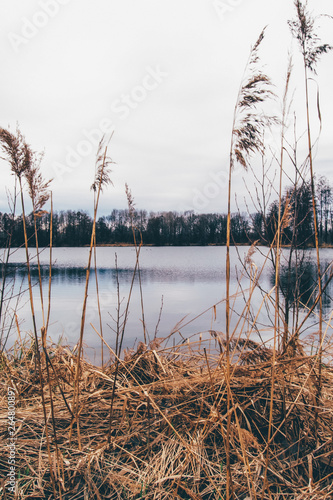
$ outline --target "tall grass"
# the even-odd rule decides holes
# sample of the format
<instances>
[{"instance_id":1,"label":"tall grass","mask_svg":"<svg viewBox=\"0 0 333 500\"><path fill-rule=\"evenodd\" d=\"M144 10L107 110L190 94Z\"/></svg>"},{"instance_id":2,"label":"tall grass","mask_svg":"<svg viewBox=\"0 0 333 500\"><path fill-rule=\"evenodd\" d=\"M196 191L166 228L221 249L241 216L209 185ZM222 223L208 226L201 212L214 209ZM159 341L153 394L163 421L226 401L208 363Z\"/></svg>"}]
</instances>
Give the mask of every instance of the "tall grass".
<instances>
[{"instance_id":1,"label":"tall grass","mask_svg":"<svg viewBox=\"0 0 333 500\"><path fill-rule=\"evenodd\" d=\"M110 173L111 173L110 166L113 162L108 155L108 144L104 145L104 138L102 138L99 144L96 161L95 178L91 187L96 195L94 201L94 210L93 223L86 274L85 288L81 319L80 333L78 345L78 353L76 367L76 373L74 387L74 395L72 408L72 412L75 416L75 422L77 426L77 430L80 449L81 449L79 418L80 409L79 406L79 382L81 367L81 362L85 324L86 313L88 294L89 282L91 266L96 234L96 229L97 213L101 194L106 185L111 184ZM109 141L111 140L113 134L112 134ZM73 420L72 425L75 424Z\"/></svg>"},{"instance_id":2,"label":"tall grass","mask_svg":"<svg viewBox=\"0 0 333 500\"><path fill-rule=\"evenodd\" d=\"M231 429L231 417L230 406L231 402L230 383L230 355L229 351L230 339L230 255L231 233L231 207L232 185L232 175L235 164L239 164L247 170L249 161L252 155L260 150L262 146L261 138L265 126L269 125L272 119L264 114L260 115L257 108L273 95L270 79L263 73L259 67L259 49L264 38L265 30L263 30L251 51L248 63L246 67L244 76L238 94L235 106L231 138L229 173L228 192L227 230L226 253L226 348L227 370L228 413L227 430L227 435L230 435ZM232 489L232 480L230 471L229 448L229 443L228 439L226 444L227 458L228 479L227 490L227 500L234 497Z\"/></svg>"},{"instance_id":3,"label":"tall grass","mask_svg":"<svg viewBox=\"0 0 333 500\"><path fill-rule=\"evenodd\" d=\"M46 192L49 182L44 183L36 163L36 159L34 154L21 133L18 129L16 135L4 129L0 129L0 143L11 169L17 180L20 193L26 260L28 284L30 304L34 334L35 352L37 363L39 379L42 397L42 404L47 444L48 458L50 466L50 473L52 486L54 495L56 495L56 482L52 465L51 448L50 439L47 424L47 415L44 392L44 387L37 325L36 321L34 300L32 287L30 261L28 239L26 224L26 216L23 187L23 178L27 179L33 204L34 218L36 224L36 214L35 210L41 210L48 198ZM42 284L39 265L39 280L41 303L43 308Z\"/></svg>"},{"instance_id":4,"label":"tall grass","mask_svg":"<svg viewBox=\"0 0 333 500\"><path fill-rule=\"evenodd\" d=\"M333 47L326 43L324 45L316 33L316 18L311 15L307 8L307 2L302 2L298 0L294 2L297 14L296 20L288 22L292 33L299 43L300 50L303 58L305 93L305 102L307 126L308 148L308 155L310 171L310 176L312 196L312 202L314 225L315 241L317 261L318 277L319 313L319 347L318 370L318 402L320 398L321 387L322 347L323 325L322 283L322 277L320 261L317 210L314 176L313 154L312 133L310 116L309 93L309 72L315 75L317 65L322 54L328 53ZM318 97L318 114L321 121L321 115Z\"/></svg>"},{"instance_id":5,"label":"tall grass","mask_svg":"<svg viewBox=\"0 0 333 500\"><path fill-rule=\"evenodd\" d=\"M13 194L12 195L8 194L8 198L10 210L10 216L11 222L10 227L7 233L7 238L2 260L1 262L2 266L1 280L0 301L0 347L2 353L4 351L10 334L13 321L10 321L8 325L6 323L8 316L9 306L14 293L14 288L8 281L8 270L9 262L12 246L12 242L17 203L17 179L15 178ZM15 279L12 284L13 285L15 284Z\"/></svg>"}]
</instances>

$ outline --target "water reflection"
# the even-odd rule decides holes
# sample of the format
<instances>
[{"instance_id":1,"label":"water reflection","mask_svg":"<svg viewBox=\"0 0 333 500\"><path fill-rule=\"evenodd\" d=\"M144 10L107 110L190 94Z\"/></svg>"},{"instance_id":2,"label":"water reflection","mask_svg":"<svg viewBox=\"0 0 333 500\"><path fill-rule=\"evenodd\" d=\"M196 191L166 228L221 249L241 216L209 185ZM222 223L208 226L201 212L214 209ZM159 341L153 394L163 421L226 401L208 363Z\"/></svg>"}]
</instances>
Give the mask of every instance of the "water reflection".
<instances>
[{"instance_id":1,"label":"water reflection","mask_svg":"<svg viewBox=\"0 0 333 500\"><path fill-rule=\"evenodd\" d=\"M310 309L315 303L318 293L318 276L317 265L314 261L307 258L304 258L297 262L294 258L290 264L284 264L281 266L280 279L280 288L288 309L295 311L297 306L301 309ZM322 275L322 287L324 291L322 299L323 309L324 314L329 314L332 306L333 280L330 280L330 274L333 270L332 262L326 260L321 262ZM271 277L271 283L273 287L275 283L275 274L272 270Z\"/></svg>"},{"instance_id":2,"label":"water reflection","mask_svg":"<svg viewBox=\"0 0 333 500\"><path fill-rule=\"evenodd\" d=\"M140 270L141 281L144 283L161 282L179 282L187 281L190 282L221 282L222 273L215 270L208 270L192 269L182 270L170 268L145 268ZM52 276L53 284L68 284L68 283L80 285L85 282L86 276L86 269L82 267L52 267ZM98 268L97 273L99 280L104 281L117 282L117 273L119 281L127 284L131 282L133 275L133 269L125 268L114 269L110 268ZM26 277L26 266L9 265L8 274L12 277L17 277L19 278ZM49 279L49 266L41 265L41 275L43 280ZM38 280L38 267L34 265L31 268L31 275L33 280ZM90 273L91 277L94 279L95 271L93 268ZM138 272L135 277L138 279Z\"/></svg>"}]
</instances>

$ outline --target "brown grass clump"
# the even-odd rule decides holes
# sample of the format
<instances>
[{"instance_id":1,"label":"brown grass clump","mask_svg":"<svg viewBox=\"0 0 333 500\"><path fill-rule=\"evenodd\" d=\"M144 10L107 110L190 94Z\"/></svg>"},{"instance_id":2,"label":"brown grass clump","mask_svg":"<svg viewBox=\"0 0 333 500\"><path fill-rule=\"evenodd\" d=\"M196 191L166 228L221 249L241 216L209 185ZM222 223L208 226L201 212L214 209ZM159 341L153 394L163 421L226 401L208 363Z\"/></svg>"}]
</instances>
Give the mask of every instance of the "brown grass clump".
<instances>
[{"instance_id":1,"label":"brown grass clump","mask_svg":"<svg viewBox=\"0 0 333 500\"><path fill-rule=\"evenodd\" d=\"M227 391L224 355L213 351L195 350L195 345L166 348L141 344L135 352L127 352L124 360L120 360L113 404L110 445L108 441L110 407L115 374L115 361L104 372L86 361L82 361L80 383L80 449L76 432L69 432L76 418L71 413L77 356L64 346L49 346L50 377L57 434L58 455L55 448L46 365L43 358L44 399L46 404L53 462L52 474L48 456L39 379L35 366L35 349L32 345L10 357L3 354L1 361L0 466L4 478L8 471L7 387L14 387L16 392L16 440L17 498L54 498L51 474L56 479L57 498L68 499L177 499L224 499L227 479L225 444L229 442L233 494L235 499L333 499L333 451L332 440L333 418L333 370L325 365L322 370L322 398L316 412L316 370L318 365L316 357L303 355L300 349L292 358L276 355L272 439L267 443L270 412L272 354L267 347L245 341L240 343L237 364L231 364L231 431L227 436ZM270 450L266 484L264 476L267 446ZM1 485L2 498L11 498ZM317 438L313 431L316 418L318 427Z\"/></svg>"}]
</instances>

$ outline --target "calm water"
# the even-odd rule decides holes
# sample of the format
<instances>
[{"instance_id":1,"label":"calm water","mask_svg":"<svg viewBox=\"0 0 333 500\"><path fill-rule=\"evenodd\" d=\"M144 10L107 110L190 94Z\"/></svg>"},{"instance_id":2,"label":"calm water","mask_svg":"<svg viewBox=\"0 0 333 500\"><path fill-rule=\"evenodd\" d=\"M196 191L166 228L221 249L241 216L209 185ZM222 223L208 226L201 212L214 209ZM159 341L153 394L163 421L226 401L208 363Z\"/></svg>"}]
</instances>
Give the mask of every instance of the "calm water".
<instances>
[{"instance_id":1,"label":"calm water","mask_svg":"<svg viewBox=\"0 0 333 500\"><path fill-rule=\"evenodd\" d=\"M178 328L184 338L209 330L224 331L224 304L216 306L216 318L212 309L196 318L202 312L223 300L225 293L225 247L142 247L140 257L140 264L146 325L150 338L154 336L163 297L163 306L157 337L168 336L178 323L183 319ZM85 281L85 269L88 259L89 248L54 248L53 255L52 301L49 334L55 342L62 336L72 345L78 340ZM135 248L97 248L97 272L102 313L104 337L111 346L115 346L115 320L117 313L117 273L120 287L121 313L125 310L135 263ZM89 346L89 357L99 359L100 340L89 323L99 330L99 320L97 309L95 274L93 270L90 280L84 342ZM231 291L238 294L234 304L233 325L237 324L238 316L244 307L244 297L248 296L249 278L245 276L236 249L231 248ZM125 347L132 347L135 342L143 339L139 282L136 277L129 309L129 317L125 333ZM15 278L14 291L28 287L24 263L25 254L23 249L18 249L11 255L11 281ZM304 276L304 301L311 298L311 284L315 277L315 254L313 250L306 250L306 265L301 269ZM30 309L27 293L19 304L18 315L22 332L31 330ZM269 331L270 317L264 306L258 320L262 336L266 341L271 335ZM273 287L272 265L268 263L261 275L260 284L263 290L268 291ZM45 298L47 293L49 255L45 250L41 254ZM333 250L324 248L321 252L322 266L326 267L332 262ZM34 286L35 302L38 326L42 325L39 292ZM262 295L258 289L252 300L254 316L262 303ZM331 284L325 297L324 306L326 315L330 314L332 289ZM265 259L258 250L252 258L259 270ZM37 282L37 272L33 249L31 249L33 283ZM249 247L240 247L238 251L242 260L246 255ZM13 330L8 345L13 343L16 334ZM258 334L253 333L252 340L258 340ZM114 265L117 254L118 274ZM266 255L268 250L262 247L261 251ZM288 257L288 251L284 250L284 257Z\"/></svg>"}]
</instances>

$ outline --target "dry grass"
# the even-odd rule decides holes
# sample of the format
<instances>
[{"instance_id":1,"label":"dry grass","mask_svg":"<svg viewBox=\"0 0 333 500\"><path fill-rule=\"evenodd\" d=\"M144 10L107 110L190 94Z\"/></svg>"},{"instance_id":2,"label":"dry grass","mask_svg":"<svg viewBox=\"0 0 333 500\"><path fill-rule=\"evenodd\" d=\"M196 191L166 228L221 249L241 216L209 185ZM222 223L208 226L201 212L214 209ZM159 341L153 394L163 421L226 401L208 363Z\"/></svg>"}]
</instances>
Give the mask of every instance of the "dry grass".
<instances>
[{"instance_id":1,"label":"dry grass","mask_svg":"<svg viewBox=\"0 0 333 500\"><path fill-rule=\"evenodd\" d=\"M114 362L103 372L85 360L81 363L80 392L80 423L81 451L75 431L69 442L72 419L70 411L73 399L73 386L77 358L66 346L48 346L49 356L57 377L51 368L50 374L60 459L56 459L45 358L43 362L44 396L48 417L48 427L54 464L53 473L56 480L57 498L70 499L138 498L165 499L179 498L194 499L224 499L227 480L225 442L229 441L233 494L236 499L326 499L333 498L333 453L332 440L333 418L333 370L325 365L322 371L322 400L316 413L316 380L317 358L304 355L300 348L292 358L276 355L273 420L267 478L269 490L264 485L264 476L271 394L272 351L249 340L237 344L242 353L231 367L231 432L227 437L227 400L224 356L211 349L207 355L195 345L163 349L156 343L147 347L141 343L136 352L128 352L119 366L112 416L111 444L108 439L111 398L115 374ZM7 386L14 386L17 393L16 411L17 425L16 469L18 473L17 498L54 498L50 473L39 379L35 366L35 349L33 345L11 357L3 356L1 366L1 453L0 466L5 476L7 469ZM314 433L315 418L319 418L317 440Z\"/></svg>"}]
</instances>

